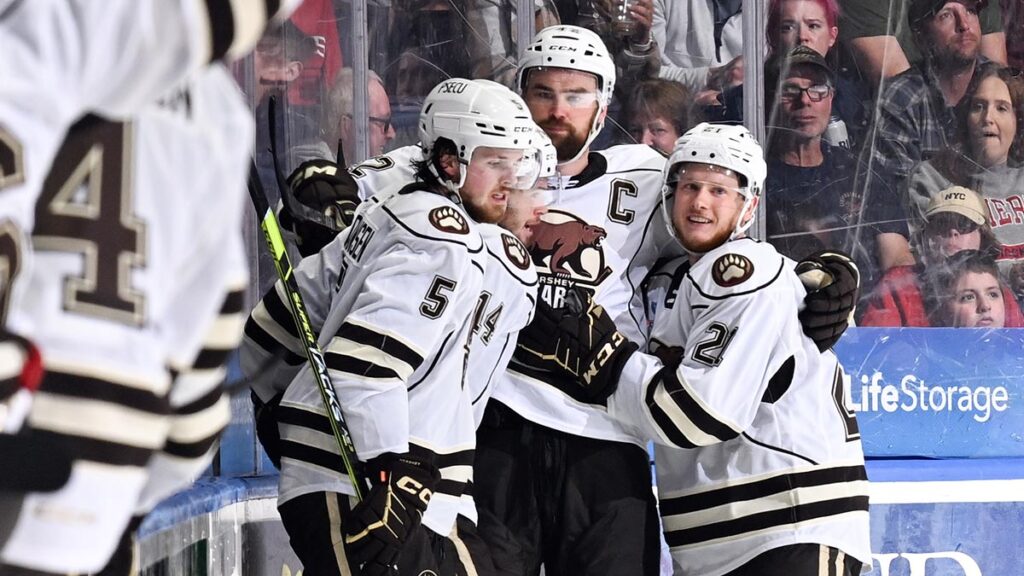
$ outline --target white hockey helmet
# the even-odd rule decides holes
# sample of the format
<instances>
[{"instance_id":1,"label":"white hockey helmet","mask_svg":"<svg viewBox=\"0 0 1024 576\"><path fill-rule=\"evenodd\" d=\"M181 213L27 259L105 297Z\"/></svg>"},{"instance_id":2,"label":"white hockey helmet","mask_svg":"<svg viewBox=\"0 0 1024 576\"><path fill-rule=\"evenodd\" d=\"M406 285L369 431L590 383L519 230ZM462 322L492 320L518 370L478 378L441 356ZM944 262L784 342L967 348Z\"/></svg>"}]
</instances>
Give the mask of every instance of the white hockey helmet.
<instances>
[{"instance_id":1,"label":"white hockey helmet","mask_svg":"<svg viewBox=\"0 0 1024 576\"><path fill-rule=\"evenodd\" d=\"M676 141L663 173L662 203L666 221L671 233L676 235L672 219L672 203L682 164L695 163L720 167L742 176L745 180L745 185L739 188L739 193L745 198L740 217L729 239L734 238L746 231L753 222L753 218L743 223L742 216L761 194L767 174L767 167L761 146L747 128L741 125L713 124L704 122L688 131Z\"/></svg>"},{"instance_id":2,"label":"white hockey helmet","mask_svg":"<svg viewBox=\"0 0 1024 576\"><path fill-rule=\"evenodd\" d=\"M468 165L477 147L490 147L530 151L536 144L536 133L538 129L521 97L502 85L488 80L470 80L459 78L452 78L439 83L427 96L422 107L419 122L420 144L428 158L438 138L446 138L454 143L460 163ZM466 170L461 170L459 182L449 186L456 192L465 184Z\"/></svg>"},{"instance_id":3,"label":"white hockey helmet","mask_svg":"<svg viewBox=\"0 0 1024 576\"><path fill-rule=\"evenodd\" d=\"M559 68L579 71L596 75L599 93L599 106L586 141L577 156L569 161L575 161L598 135L604 124L602 112L607 109L612 97L616 80L616 68L606 46L597 34L590 30L573 25L559 25L546 27L536 34L522 56L517 77L517 83L520 93L525 93L526 85L530 71L536 68Z\"/></svg>"}]
</instances>

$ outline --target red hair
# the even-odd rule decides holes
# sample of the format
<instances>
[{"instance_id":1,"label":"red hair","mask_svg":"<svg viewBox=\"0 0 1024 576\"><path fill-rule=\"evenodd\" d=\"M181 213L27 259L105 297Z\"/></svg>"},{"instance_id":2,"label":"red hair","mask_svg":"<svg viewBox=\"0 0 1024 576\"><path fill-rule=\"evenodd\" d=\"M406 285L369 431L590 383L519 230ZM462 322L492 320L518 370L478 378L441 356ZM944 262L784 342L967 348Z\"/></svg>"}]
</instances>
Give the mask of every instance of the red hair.
<instances>
[{"instance_id":1,"label":"red hair","mask_svg":"<svg viewBox=\"0 0 1024 576\"><path fill-rule=\"evenodd\" d=\"M780 40L779 30L781 22L781 5L784 0L770 0L768 11L767 26L767 39L770 53L774 53L778 51ZM824 10L826 22L828 27L837 27L840 13L839 5L837 0L803 0L816 3Z\"/></svg>"}]
</instances>

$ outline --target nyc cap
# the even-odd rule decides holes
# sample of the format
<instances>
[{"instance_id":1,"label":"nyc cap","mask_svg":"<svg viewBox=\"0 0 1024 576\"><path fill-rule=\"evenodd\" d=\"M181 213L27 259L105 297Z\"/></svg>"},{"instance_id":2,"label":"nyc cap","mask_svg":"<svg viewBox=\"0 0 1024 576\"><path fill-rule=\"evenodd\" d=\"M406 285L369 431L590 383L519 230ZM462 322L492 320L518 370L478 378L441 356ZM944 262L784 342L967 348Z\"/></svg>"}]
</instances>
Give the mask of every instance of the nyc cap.
<instances>
[{"instance_id":1,"label":"nyc cap","mask_svg":"<svg viewBox=\"0 0 1024 576\"><path fill-rule=\"evenodd\" d=\"M987 205L976 192L962 186L953 186L942 191L932 197L925 214L926 219L930 219L933 215L944 212L955 213L963 216L980 226L984 226L989 216Z\"/></svg>"}]
</instances>

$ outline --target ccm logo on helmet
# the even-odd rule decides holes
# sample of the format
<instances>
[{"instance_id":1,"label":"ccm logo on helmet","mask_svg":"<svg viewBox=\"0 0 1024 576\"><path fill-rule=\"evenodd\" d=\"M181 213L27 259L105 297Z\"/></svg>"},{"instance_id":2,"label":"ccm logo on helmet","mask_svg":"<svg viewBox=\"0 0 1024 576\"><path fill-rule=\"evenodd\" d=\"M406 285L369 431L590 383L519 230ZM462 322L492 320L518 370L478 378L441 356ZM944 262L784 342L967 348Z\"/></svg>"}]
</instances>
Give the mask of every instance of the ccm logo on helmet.
<instances>
[{"instance_id":1,"label":"ccm logo on helmet","mask_svg":"<svg viewBox=\"0 0 1024 576\"><path fill-rule=\"evenodd\" d=\"M460 94L464 92L467 87L467 84L462 82L448 82L440 86L439 93L442 94Z\"/></svg>"},{"instance_id":2,"label":"ccm logo on helmet","mask_svg":"<svg viewBox=\"0 0 1024 576\"><path fill-rule=\"evenodd\" d=\"M576 47L568 45L553 45L548 48L553 51L572 51L574 52L578 50Z\"/></svg>"}]
</instances>

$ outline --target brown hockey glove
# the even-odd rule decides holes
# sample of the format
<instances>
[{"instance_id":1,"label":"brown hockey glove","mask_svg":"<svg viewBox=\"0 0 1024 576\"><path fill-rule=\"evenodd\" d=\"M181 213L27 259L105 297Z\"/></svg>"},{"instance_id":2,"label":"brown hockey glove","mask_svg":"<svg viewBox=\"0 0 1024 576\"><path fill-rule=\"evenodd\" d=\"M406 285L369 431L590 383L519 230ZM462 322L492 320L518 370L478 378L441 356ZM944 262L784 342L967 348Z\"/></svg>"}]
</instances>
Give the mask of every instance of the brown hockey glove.
<instances>
[{"instance_id":1,"label":"brown hockey glove","mask_svg":"<svg viewBox=\"0 0 1024 576\"><path fill-rule=\"evenodd\" d=\"M813 340L821 352L831 349L848 327L858 300L860 277L858 268L848 255L835 250L818 252L797 263L796 271L801 281L807 289L805 300L806 308L798 315L805 334Z\"/></svg>"},{"instance_id":2,"label":"brown hockey glove","mask_svg":"<svg viewBox=\"0 0 1024 576\"><path fill-rule=\"evenodd\" d=\"M367 462L366 469L373 485L366 497L352 509L350 516L344 521L345 545L351 559L361 567L361 575L366 576L392 575L398 557L411 532L418 527L433 491L440 478L439 471L434 465L409 455L388 453Z\"/></svg>"},{"instance_id":3,"label":"brown hockey glove","mask_svg":"<svg viewBox=\"0 0 1024 576\"><path fill-rule=\"evenodd\" d=\"M533 322L519 332L515 359L520 363L533 369L550 372L556 375L549 382L576 399L588 403L603 404L614 392L626 360L639 348L618 332L614 323L602 307L594 303L586 296L574 291L569 293L581 301L576 306L570 296L568 308L555 310L542 301L538 302ZM566 377L578 387L569 386L558 376Z\"/></svg>"},{"instance_id":4,"label":"brown hockey glove","mask_svg":"<svg viewBox=\"0 0 1024 576\"><path fill-rule=\"evenodd\" d=\"M297 236L300 253L304 256L316 253L352 223L355 211L360 201L356 182L347 170L328 160L314 159L303 163L287 178L293 199L283 198L282 225L292 230Z\"/></svg>"}]
</instances>

